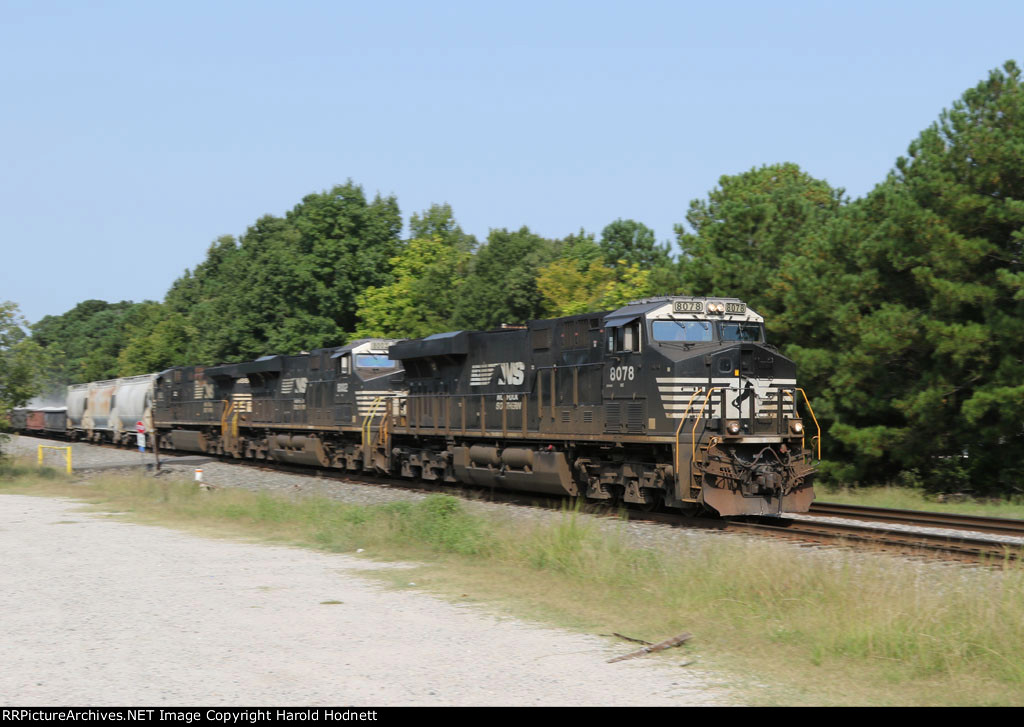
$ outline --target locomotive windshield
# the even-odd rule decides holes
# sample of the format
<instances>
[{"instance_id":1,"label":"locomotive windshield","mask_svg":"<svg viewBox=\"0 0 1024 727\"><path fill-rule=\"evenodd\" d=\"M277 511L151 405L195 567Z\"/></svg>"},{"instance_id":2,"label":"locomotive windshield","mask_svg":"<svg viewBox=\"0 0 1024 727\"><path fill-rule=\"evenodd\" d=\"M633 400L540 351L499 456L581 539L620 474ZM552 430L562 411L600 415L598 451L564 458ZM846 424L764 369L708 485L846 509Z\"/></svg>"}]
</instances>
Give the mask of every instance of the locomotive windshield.
<instances>
[{"instance_id":1,"label":"locomotive windshield","mask_svg":"<svg viewBox=\"0 0 1024 727\"><path fill-rule=\"evenodd\" d=\"M762 325L758 323L740 322L721 322L721 338L725 341L747 341L760 342L764 341Z\"/></svg>"},{"instance_id":2,"label":"locomotive windshield","mask_svg":"<svg viewBox=\"0 0 1024 727\"><path fill-rule=\"evenodd\" d=\"M356 359L356 365L361 368L395 368L397 365L396 361L389 359L386 355L380 354L357 354Z\"/></svg>"},{"instance_id":3,"label":"locomotive windshield","mask_svg":"<svg viewBox=\"0 0 1024 727\"><path fill-rule=\"evenodd\" d=\"M715 341L764 342L763 327L760 323L739 321L740 322L693 320L672 320L656 320L652 322L652 337L657 342L706 342ZM717 338L714 331L718 327Z\"/></svg>"},{"instance_id":4,"label":"locomotive windshield","mask_svg":"<svg viewBox=\"0 0 1024 727\"><path fill-rule=\"evenodd\" d=\"M664 342L678 341L689 342L700 342L713 340L713 330L712 325L709 321L687 320L655 320L652 325L653 340Z\"/></svg>"}]
</instances>

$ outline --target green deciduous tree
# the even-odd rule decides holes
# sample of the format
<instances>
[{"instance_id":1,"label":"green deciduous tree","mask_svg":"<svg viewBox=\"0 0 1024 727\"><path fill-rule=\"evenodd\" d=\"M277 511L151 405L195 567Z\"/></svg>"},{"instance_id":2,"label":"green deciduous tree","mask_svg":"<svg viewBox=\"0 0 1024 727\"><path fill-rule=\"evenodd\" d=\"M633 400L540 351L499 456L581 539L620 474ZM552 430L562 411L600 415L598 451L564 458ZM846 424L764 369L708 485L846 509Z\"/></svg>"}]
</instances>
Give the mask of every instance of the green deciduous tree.
<instances>
[{"instance_id":1,"label":"green deciduous tree","mask_svg":"<svg viewBox=\"0 0 1024 727\"><path fill-rule=\"evenodd\" d=\"M569 236L558 243L559 257L538 270L537 285L543 296L546 315L561 316L617 308L632 300L652 293L651 269L625 259L608 261L604 258L605 248L594 241L594 237L581 230L578 234Z\"/></svg>"},{"instance_id":2,"label":"green deciduous tree","mask_svg":"<svg viewBox=\"0 0 1024 727\"><path fill-rule=\"evenodd\" d=\"M422 213L413 213L409 219L410 239L428 239L437 238L447 245L462 252L471 252L477 247L477 242L474 236L464 233L455 218L451 206L446 204L435 204Z\"/></svg>"},{"instance_id":3,"label":"green deciduous tree","mask_svg":"<svg viewBox=\"0 0 1024 727\"><path fill-rule=\"evenodd\" d=\"M635 265L641 269L649 270L667 266L670 261L669 245L657 243L654 231L642 223L629 219L617 219L602 230L600 244L601 253L607 263L614 264L624 260L626 265Z\"/></svg>"},{"instance_id":4,"label":"green deciduous tree","mask_svg":"<svg viewBox=\"0 0 1024 727\"><path fill-rule=\"evenodd\" d=\"M520 323L542 316L544 309L543 297L537 286L537 277L539 269L556 257L555 244L536 235L524 226L516 232L503 229L491 231L486 244L479 249L473 259L455 314L456 327L469 329L495 327L504 323Z\"/></svg>"},{"instance_id":5,"label":"green deciduous tree","mask_svg":"<svg viewBox=\"0 0 1024 727\"><path fill-rule=\"evenodd\" d=\"M610 266L600 262L592 262L582 271L573 260L559 259L541 269L536 283L544 297L547 314L553 316L565 316L594 311L608 310L620 307L635 299L650 295L650 271L641 269L637 264L628 264L623 260L618 266Z\"/></svg>"},{"instance_id":6,"label":"green deciduous tree","mask_svg":"<svg viewBox=\"0 0 1024 727\"><path fill-rule=\"evenodd\" d=\"M170 309L165 303L146 303L141 305L127 327L125 344L118 356L118 376L131 376L162 371L173 366L200 359L199 354L190 348L197 339L195 330L190 328L187 316Z\"/></svg>"},{"instance_id":7,"label":"green deciduous tree","mask_svg":"<svg viewBox=\"0 0 1024 727\"><path fill-rule=\"evenodd\" d=\"M0 302L0 430L9 425L9 414L11 409L23 405L42 390L45 376L46 358L42 348L34 341L29 338L25 330L26 323L21 317L17 306L11 302Z\"/></svg>"},{"instance_id":8,"label":"green deciduous tree","mask_svg":"<svg viewBox=\"0 0 1024 727\"><path fill-rule=\"evenodd\" d=\"M457 239L450 242L436 236L411 239L399 255L390 260L394 280L390 285L366 288L357 299L360 321L356 331L356 337L416 338L448 330L453 327L453 316L462 292L471 255Z\"/></svg>"},{"instance_id":9,"label":"green deciduous tree","mask_svg":"<svg viewBox=\"0 0 1024 727\"><path fill-rule=\"evenodd\" d=\"M205 261L174 283L166 301L171 311L184 316L184 321L170 319L160 335L165 337L176 331L195 338L183 349L196 353L198 363L240 360L275 352L283 353L343 343L357 325L357 298L366 288L387 285L391 279L391 261L401 251L401 215L394 197L378 197L368 202L362 188L350 181L324 192L308 195L282 218L268 215L260 218L239 240L224 236L211 245Z\"/></svg>"},{"instance_id":10,"label":"green deciduous tree","mask_svg":"<svg viewBox=\"0 0 1024 727\"><path fill-rule=\"evenodd\" d=\"M45 317L32 326L32 339L46 350L55 363L53 374L55 378L54 384L78 383L112 378L118 375L118 357L127 340L126 332L141 305L127 301L109 303L99 300L87 300L62 315Z\"/></svg>"}]
</instances>

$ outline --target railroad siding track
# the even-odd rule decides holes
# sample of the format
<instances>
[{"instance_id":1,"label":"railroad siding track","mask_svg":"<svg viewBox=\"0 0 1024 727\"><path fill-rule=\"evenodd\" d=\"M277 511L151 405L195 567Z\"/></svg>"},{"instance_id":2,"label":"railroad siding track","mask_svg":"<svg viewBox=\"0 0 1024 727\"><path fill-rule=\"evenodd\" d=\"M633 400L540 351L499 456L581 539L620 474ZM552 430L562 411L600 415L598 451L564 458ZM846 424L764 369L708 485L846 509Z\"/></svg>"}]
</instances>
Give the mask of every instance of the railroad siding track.
<instances>
[{"instance_id":1,"label":"railroad siding track","mask_svg":"<svg viewBox=\"0 0 1024 727\"><path fill-rule=\"evenodd\" d=\"M902 524L925 527L935 527L1024 537L1024 520L978 516L953 513L944 513L851 505L823 502L816 502L811 506L810 515Z\"/></svg>"},{"instance_id":2,"label":"railroad siding track","mask_svg":"<svg viewBox=\"0 0 1024 727\"><path fill-rule=\"evenodd\" d=\"M1010 561L1024 561L1024 542L1014 543L965 535L939 534L917 530L899 529L815 520L782 518L775 522L757 521L737 522L730 525L730 530L746 531L808 542L876 547L916 555L929 555L971 562L981 562L997 565Z\"/></svg>"}]
</instances>

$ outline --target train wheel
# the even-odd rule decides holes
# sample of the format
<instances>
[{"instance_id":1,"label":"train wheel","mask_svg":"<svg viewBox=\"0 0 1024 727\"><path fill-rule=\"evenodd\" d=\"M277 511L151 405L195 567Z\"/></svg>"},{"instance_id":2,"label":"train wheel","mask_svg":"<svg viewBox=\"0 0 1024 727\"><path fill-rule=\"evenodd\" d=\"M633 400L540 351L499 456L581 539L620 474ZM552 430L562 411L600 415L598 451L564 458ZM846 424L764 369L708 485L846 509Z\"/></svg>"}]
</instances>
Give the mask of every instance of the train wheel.
<instances>
[{"instance_id":1,"label":"train wheel","mask_svg":"<svg viewBox=\"0 0 1024 727\"><path fill-rule=\"evenodd\" d=\"M635 505L634 506L641 511L649 513L659 512L665 509L664 500L664 495L662 491L649 491L651 499L647 502Z\"/></svg>"}]
</instances>

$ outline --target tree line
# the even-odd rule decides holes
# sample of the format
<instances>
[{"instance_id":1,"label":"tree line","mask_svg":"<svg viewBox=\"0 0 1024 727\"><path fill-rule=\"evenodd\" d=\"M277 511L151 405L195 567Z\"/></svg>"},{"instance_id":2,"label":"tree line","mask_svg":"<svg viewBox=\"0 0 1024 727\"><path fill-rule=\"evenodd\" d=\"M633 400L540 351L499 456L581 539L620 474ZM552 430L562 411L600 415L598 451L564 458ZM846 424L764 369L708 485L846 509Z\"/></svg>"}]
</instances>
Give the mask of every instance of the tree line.
<instances>
[{"instance_id":1,"label":"tree line","mask_svg":"<svg viewBox=\"0 0 1024 727\"><path fill-rule=\"evenodd\" d=\"M263 216L241 235L217 238L202 262L176 280L161 302L85 301L63 315L43 318L19 346L34 345L50 363L37 367L54 380L77 382L156 371L176 364L227 362L334 345L362 336L417 337L448 330L485 328L537 318L610 309L636 298L658 294L738 296L766 317L771 341L795 361L824 431L825 477L849 483L897 482L939 490L1021 493L1024 473L1024 92L1019 67L1010 61L967 92L916 138L873 191L856 200L788 162L722 177L705 198L691 201L684 222L675 227L675 250L641 222L617 218L596 234L582 229L561 239L547 239L528 229L492 229L483 242L464 232L446 203L410 216L408 238L402 239L402 216L395 197L368 197L354 181L306 197L283 217Z\"/></svg>"}]
</instances>

